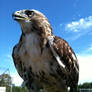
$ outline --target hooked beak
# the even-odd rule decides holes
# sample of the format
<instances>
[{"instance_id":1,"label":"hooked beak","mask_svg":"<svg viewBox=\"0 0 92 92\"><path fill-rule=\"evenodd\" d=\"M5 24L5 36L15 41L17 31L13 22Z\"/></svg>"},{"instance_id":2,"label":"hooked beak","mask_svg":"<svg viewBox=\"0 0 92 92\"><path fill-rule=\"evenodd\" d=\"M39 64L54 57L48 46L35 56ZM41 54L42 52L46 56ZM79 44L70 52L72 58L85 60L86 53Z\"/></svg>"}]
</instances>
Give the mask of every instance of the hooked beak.
<instances>
[{"instance_id":1,"label":"hooked beak","mask_svg":"<svg viewBox=\"0 0 92 92\"><path fill-rule=\"evenodd\" d=\"M26 12L19 10L21 11L17 11L12 14L13 19L17 21L22 20L27 20L28 18L28 16L24 13Z\"/></svg>"}]
</instances>

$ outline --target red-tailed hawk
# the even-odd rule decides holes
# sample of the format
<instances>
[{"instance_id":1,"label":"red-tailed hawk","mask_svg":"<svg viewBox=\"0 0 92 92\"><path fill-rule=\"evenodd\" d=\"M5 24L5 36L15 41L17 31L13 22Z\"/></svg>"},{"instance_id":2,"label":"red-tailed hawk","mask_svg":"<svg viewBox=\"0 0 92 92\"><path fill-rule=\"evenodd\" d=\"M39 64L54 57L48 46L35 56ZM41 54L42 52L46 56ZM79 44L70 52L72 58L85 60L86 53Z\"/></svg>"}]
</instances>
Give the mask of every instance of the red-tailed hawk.
<instances>
[{"instance_id":1,"label":"red-tailed hawk","mask_svg":"<svg viewBox=\"0 0 92 92\"><path fill-rule=\"evenodd\" d=\"M79 72L79 68L76 56L72 49L67 42L63 39L54 35L52 31L52 28L48 20L43 14L38 11L34 10L19 10L21 11L16 11L13 15L14 20L18 21L21 27L22 30L22 34L19 43L14 47L12 56L13 56L14 63L17 70L19 74L23 79L29 91L30 92L40 92L40 89L43 89L44 92L77 92L77 88ZM70 91L68 91L68 88L70 88Z\"/></svg>"}]
</instances>

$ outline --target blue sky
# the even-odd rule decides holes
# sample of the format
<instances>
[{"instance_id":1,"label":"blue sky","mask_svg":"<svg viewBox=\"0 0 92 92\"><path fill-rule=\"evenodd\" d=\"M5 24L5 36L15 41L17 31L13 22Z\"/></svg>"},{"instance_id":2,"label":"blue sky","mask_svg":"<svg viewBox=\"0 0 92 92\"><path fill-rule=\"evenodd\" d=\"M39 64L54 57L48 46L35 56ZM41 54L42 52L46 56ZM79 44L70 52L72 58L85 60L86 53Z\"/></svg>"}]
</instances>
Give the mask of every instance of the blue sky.
<instances>
[{"instance_id":1,"label":"blue sky","mask_svg":"<svg viewBox=\"0 0 92 92\"><path fill-rule=\"evenodd\" d=\"M4 68L9 68L11 76L12 76L13 82L14 83L17 85L19 85L18 80L21 84L21 80L18 75L14 66L11 56L13 46L17 43L19 39L21 34L21 30L19 24L12 19L12 13L17 10L26 9L36 9L40 11L46 15L52 25L54 34L59 36L63 38L68 41L70 45L74 50L77 55L79 61L80 67L80 78L79 83L88 82L92 82L92 72L90 72L92 69L91 64L92 66L92 0L6 0L0 0L0 72L1 74L4 70ZM17 78L17 82L16 80Z\"/></svg>"}]
</instances>

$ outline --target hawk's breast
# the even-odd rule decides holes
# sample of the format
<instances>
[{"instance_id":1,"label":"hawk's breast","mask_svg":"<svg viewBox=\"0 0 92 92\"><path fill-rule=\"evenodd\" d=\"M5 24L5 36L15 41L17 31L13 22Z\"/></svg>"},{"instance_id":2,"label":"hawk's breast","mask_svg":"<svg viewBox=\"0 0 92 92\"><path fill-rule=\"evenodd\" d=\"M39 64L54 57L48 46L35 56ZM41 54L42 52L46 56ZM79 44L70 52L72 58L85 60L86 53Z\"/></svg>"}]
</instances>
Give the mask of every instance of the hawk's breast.
<instances>
[{"instance_id":1,"label":"hawk's breast","mask_svg":"<svg viewBox=\"0 0 92 92\"><path fill-rule=\"evenodd\" d=\"M28 69L31 67L32 68L32 72L35 73L40 74L41 70L42 71L46 73L49 73L51 71L49 67L49 62L53 61L52 60L52 55L49 49L49 48L46 47L46 49L45 47L42 53L41 52L40 39L39 38L36 34L33 33L25 35L24 40L23 38L24 41L22 42L24 42L21 46L19 52L20 58L21 56L21 60L24 64L24 68L25 66L27 70Z\"/></svg>"}]
</instances>

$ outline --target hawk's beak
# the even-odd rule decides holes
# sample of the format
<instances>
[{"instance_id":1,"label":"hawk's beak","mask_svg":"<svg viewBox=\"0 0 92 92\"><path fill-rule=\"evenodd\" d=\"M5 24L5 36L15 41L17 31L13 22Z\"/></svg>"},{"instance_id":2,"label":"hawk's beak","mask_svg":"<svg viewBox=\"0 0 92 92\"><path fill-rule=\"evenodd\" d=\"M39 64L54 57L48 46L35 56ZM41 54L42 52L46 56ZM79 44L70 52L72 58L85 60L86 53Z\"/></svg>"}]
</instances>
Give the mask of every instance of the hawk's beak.
<instances>
[{"instance_id":1,"label":"hawk's beak","mask_svg":"<svg viewBox=\"0 0 92 92\"><path fill-rule=\"evenodd\" d=\"M28 18L26 14L22 11L17 11L12 14L13 19L18 21L19 20L27 20Z\"/></svg>"}]
</instances>

